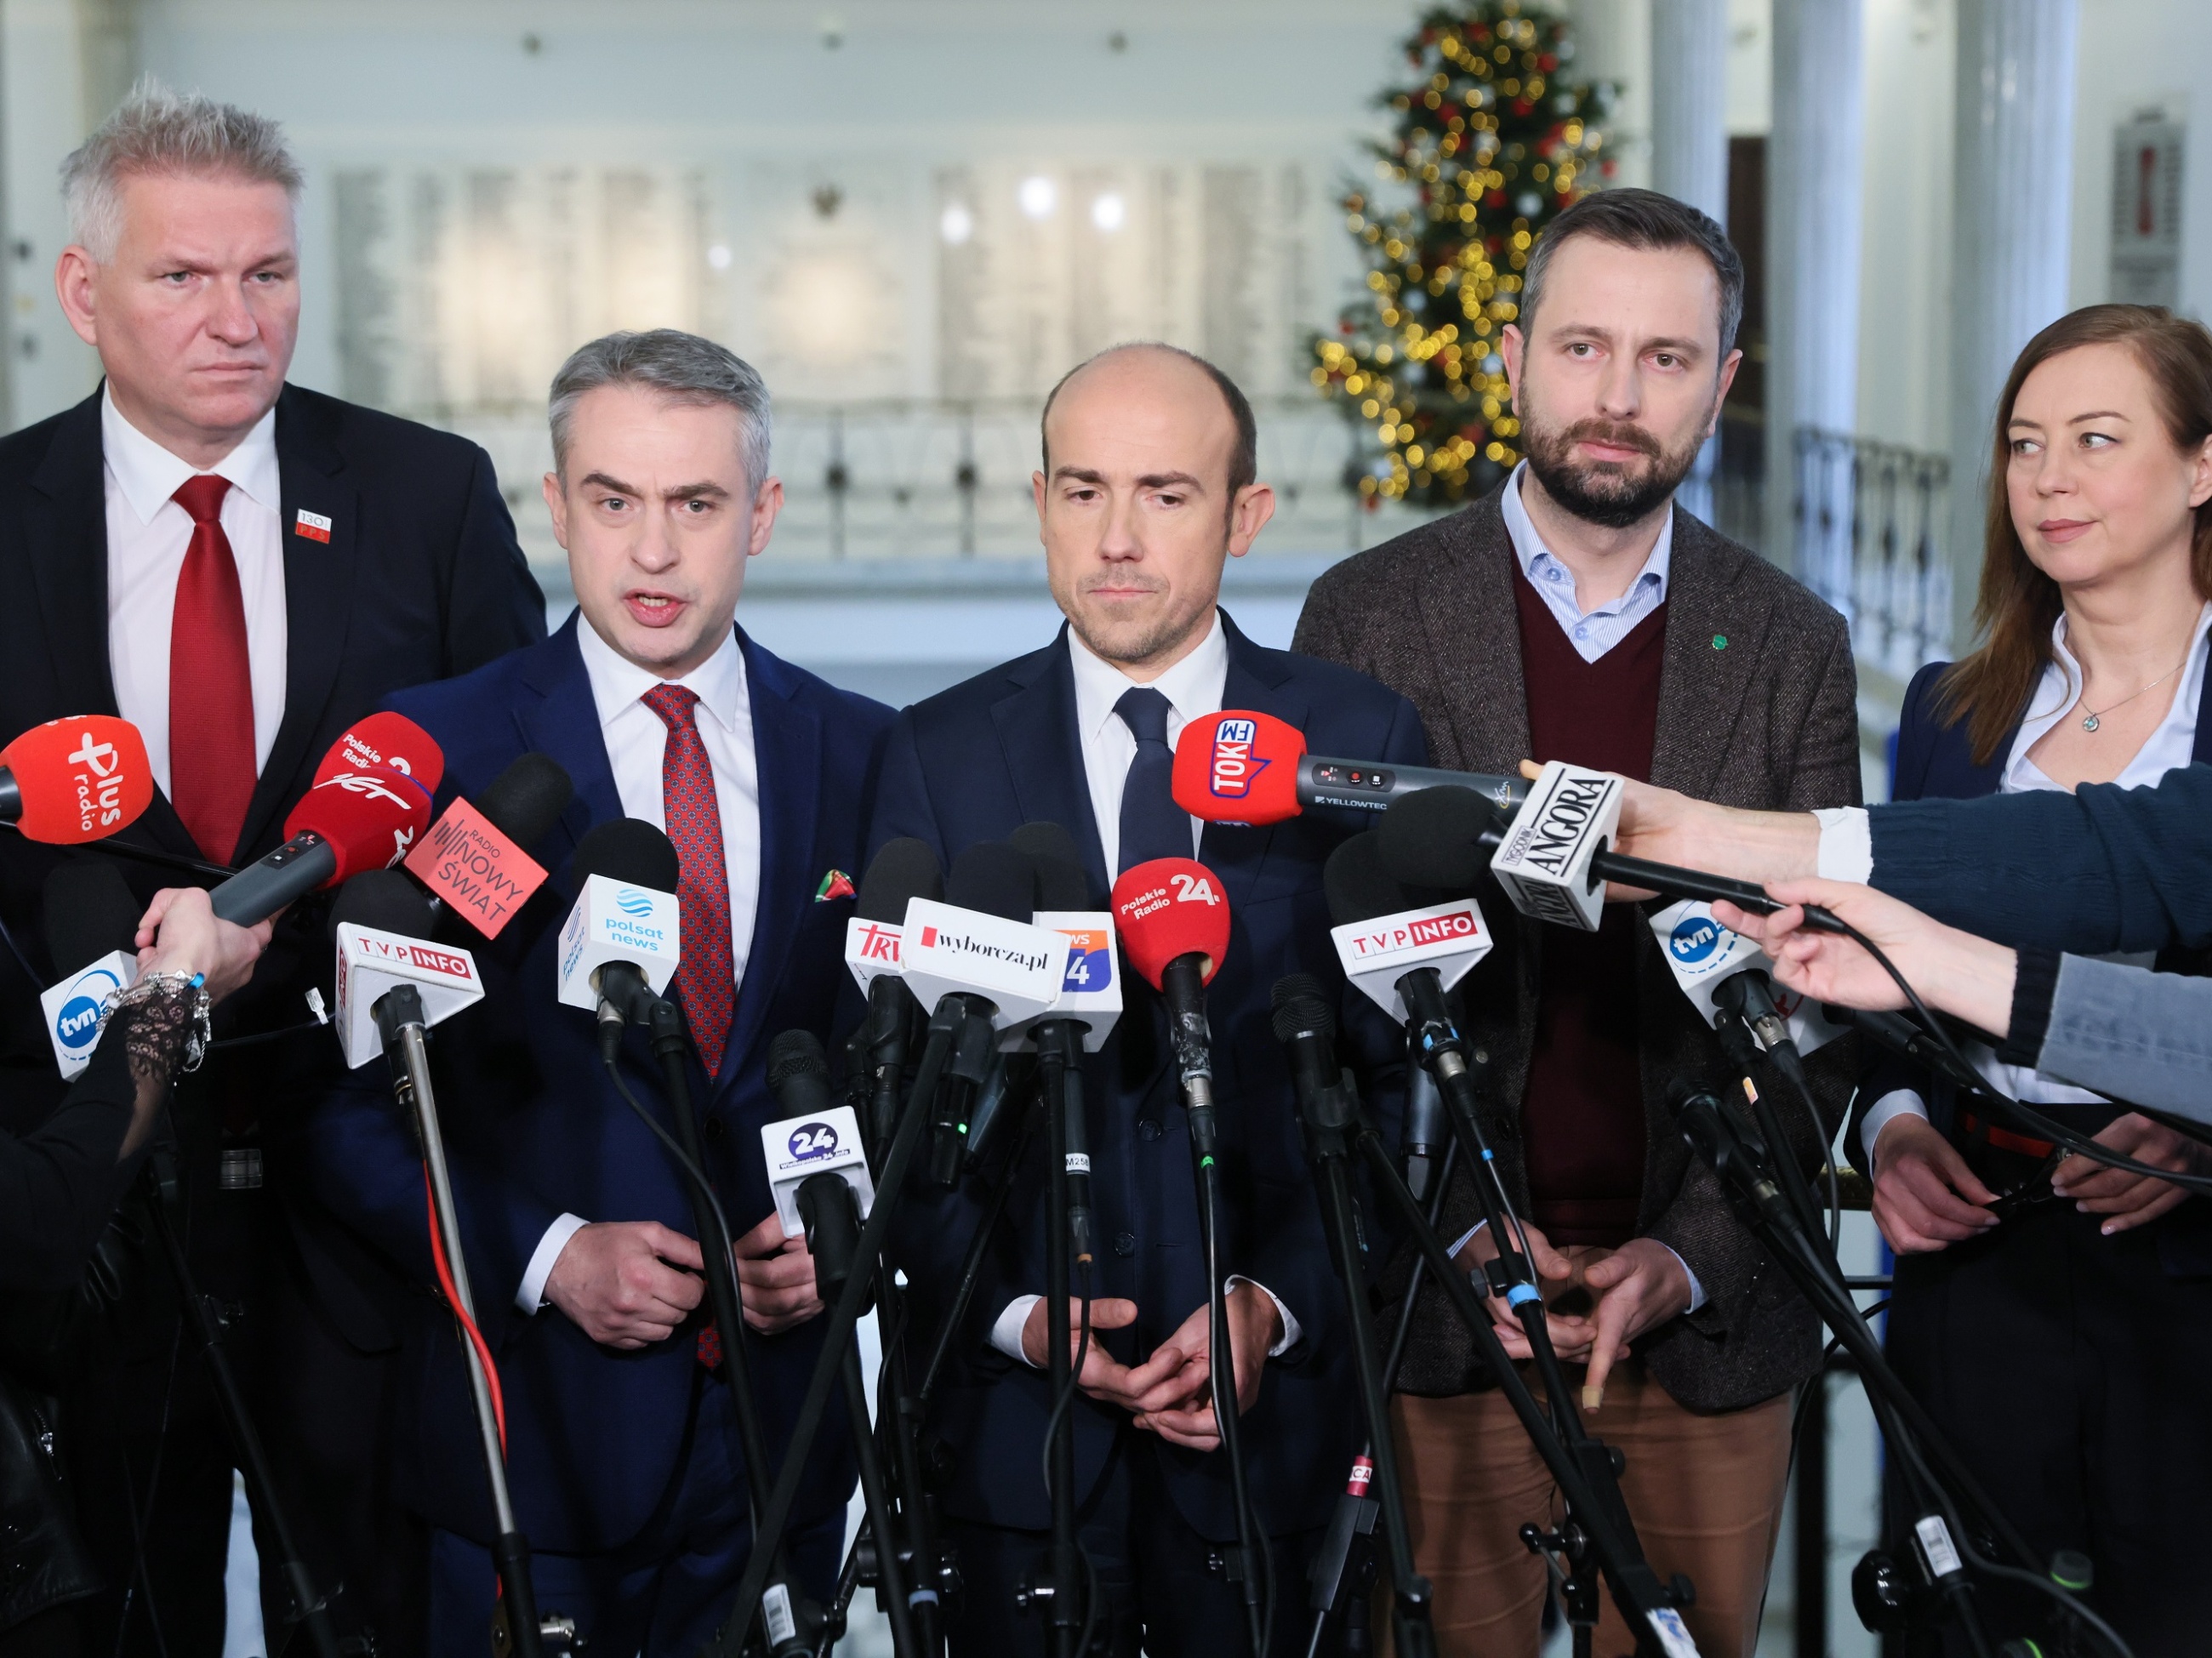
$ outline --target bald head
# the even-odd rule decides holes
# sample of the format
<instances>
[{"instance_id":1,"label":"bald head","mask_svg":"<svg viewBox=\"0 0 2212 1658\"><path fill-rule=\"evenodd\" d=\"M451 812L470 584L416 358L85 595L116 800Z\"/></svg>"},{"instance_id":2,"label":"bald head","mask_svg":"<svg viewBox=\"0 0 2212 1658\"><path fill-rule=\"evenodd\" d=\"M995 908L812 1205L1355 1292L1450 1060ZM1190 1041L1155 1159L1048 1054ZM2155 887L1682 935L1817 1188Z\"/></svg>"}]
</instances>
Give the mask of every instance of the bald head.
<instances>
[{"instance_id":1,"label":"bald head","mask_svg":"<svg viewBox=\"0 0 2212 1658\"><path fill-rule=\"evenodd\" d=\"M1151 403L1183 404L1195 424L1208 424L1208 414L1218 418L1229 443L1223 498L1229 501L1256 478L1256 424L1249 400L1225 373L1194 354L1162 343L1139 342L1115 346L1090 358L1066 374L1048 395L1040 424L1044 471L1050 476L1056 408L1079 386L1109 400L1120 414Z\"/></svg>"}]
</instances>

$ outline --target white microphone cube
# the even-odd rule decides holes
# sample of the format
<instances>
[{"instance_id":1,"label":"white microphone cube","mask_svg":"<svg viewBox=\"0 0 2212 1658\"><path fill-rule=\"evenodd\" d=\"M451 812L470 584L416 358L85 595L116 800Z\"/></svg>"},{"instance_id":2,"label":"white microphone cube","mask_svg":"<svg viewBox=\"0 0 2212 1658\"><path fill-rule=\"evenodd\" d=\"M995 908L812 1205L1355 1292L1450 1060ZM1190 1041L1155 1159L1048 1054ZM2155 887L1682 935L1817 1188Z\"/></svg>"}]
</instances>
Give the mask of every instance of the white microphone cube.
<instances>
[{"instance_id":1,"label":"white microphone cube","mask_svg":"<svg viewBox=\"0 0 2212 1658\"><path fill-rule=\"evenodd\" d=\"M1546 765L1492 859L1491 869L1516 909L1534 918L1589 932L1597 930L1604 904L1603 884L1592 881L1591 861L1612 841L1621 811L1624 786L1619 777L1553 761Z\"/></svg>"},{"instance_id":2,"label":"white microphone cube","mask_svg":"<svg viewBox=\"0 0 2212 1658\"><path fill-rule=\"evenodd\" d=\"M839 1105L814 1115L784 1120L765 1125L761 1131L764 1163L785 1237L802 1236L805 1227L798 1200L799 1187L815 1174L837 1174L854 1190L863 1222L872 1208L874 1193L856 1115L850 1107Z\"/></svg>"},{"instance_id":3,"label":"white microphone cube","mask_svg":"<svg viewBox=\"0 0 2212 1658\"><path fill-rule=\"evenodd\" d=\"M1048 1017L1077 1020L1085 1026L1081 1045L1086 1053L1096 1053L1103 1047L1123 1009L1112 912L1040 912L1033 917L1035 926L1062 935L1067 946L1059 999ZM1001 1029L1000 1048L1009 1052L1021 1046L1037 1019L1032 1017Z\"/></svg>"},{"instance_id":4,"label":"white microphone cube","mask_svg":"<svg viewBox=\"0 0 2212 1658\"><path fill-rule=\"evenodd\" d=\"M1420 909L1394 914L1333 928L1331 937L1347 978L1401 1025L1408 1022L1408 1012L1396 987L1406 973L1425 967L1437 971L1442 988L1449 990L1490 951L1495 942L1474 900L1469 898Z\"/></svg>"},{"instance_id":5,"label":"white microphone cube","mask_svg":"<svg viewBox=\"0 0 2212 1658\"><path fill-rule=\"evenodd\" d=\"M1067 940L1054 930L918 897L909 902L900 942L903 978L925 1009L932 1011L945 994L958 993L981 997L993 1005L994 1029L1035 1017L1059 1005L1066 971Z\"/></svg>"},{"instance_id":6,"label":"white microphone cube","mask_svg":"<svg viewBox=\"0 0 2212 1658\"><path fill-rule=\"evenodd\" d=\"M403 983L415 986L422 1003L426 1024L434 1025L480 1000L486 992L471 953L419 938L343 923L337 927L337 960L334 1023L348 1066L358 1069L383 1053L383 1040L374 1014L374 1005L385 994Z\"/></svg>"},{"instance_id":7,"label":"white microphone cube","mask_svg":"<svg viewBox=\"0 0 2212 1658\"><path fill-rule=\"evenodd\" d=\"M134 984L139 974L136 952L115 950L42 993L41 1008L61 1077L71 1080L86 1070L103 1029L106 998L114 992Z\"/></svg>"},{"instance_id":8,"label":"white microphone cube","mask_svg":"<svg viewBox=\"0 0 2212 1658\"><path fill-rule=\"evenodd\" d=\"M845 946L845 963L860 989L865 996L876 978L887 973L897 977L902 970L901 942L902 929L899 924L878 922L854 915L848 920Z\"/></svg>"},{"instance_id":9,"label":"white microphone cube","mask_svg":"<svg viewBox=\"0 0 2212 1658\"><path fill-rule=\"evenodd\" d=\"M679 908L675 895L621 882L610 876L589 876L566 922L559 941L557 993L559 1003L596 1012L599 999L595 979L599 969L617 961L636 966L654 994L663 994L679 963L681 940Z\"/></svg>"},{"instance_id":10,"label":"white microphone cube","mask_svg":"<svg viewBox=\"0 0 2212 1658\"><path fill-rule=\"evenodd\" d=\"M1771 978L1772 961L1755 941L1723 926L1714 917L1709 903L1685 900L1654 913L1649 923L1678 985L1709 1025L1718 1023L1714 994L1723 981L1745 970L1765 970ZM1776 981L1772 996L1800 1052L1809 1053L1833 1040L1842 1030L1822 1017L1818 1005Z\"/></svg>"}]
</instances>

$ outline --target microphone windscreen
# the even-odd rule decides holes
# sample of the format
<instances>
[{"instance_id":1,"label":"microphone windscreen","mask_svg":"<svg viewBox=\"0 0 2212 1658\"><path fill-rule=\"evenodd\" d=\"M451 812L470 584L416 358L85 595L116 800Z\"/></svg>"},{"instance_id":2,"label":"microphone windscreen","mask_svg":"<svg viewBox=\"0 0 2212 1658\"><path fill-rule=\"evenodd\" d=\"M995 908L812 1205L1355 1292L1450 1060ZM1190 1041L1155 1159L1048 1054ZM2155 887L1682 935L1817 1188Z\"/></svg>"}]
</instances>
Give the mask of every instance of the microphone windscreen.
<instances>
[{"instance_id":1,"label":"microphone windscreen","mask_svg":"<svg viewBox=\"0 0 2212 1658\"><path fill-rule=\"evenodd\" d=\"M1302 809L1297 797L1297 762L1307 750L1303 733L1285 722L1261 712L1231 710L1189 720L1179 733L1172 775L1172 797L1183 810L1205 821L1267 825L1297 816Z\"/></svg>"},{"instance_id":2,"label":"microphone windscreen","mask_svg":"<svg viewBox=\"0 0 2212 1658\"><path fill-rule=\"evenodd\" d=\"M551 830L574 797L573 783L564 768L547 754L531 752L520 756L472 799L477 812L518 848L526 851Z\"/></svg>"},{"instance_id":3,"label":"microphone windscreen","mask_svg":"<svg viewBox=\"0 0 2212 1658\"><path fill-rule=\"evenodd\" d=\"M672 841L663 831L643 820L623 817L596 824L580 839L571 868L580 887L590 876L602 876L653 891L672 894L678 890L680 861Z\"/></svg>"},{"instance_id":4,"label":"microphone windscreen","mask_svg":"<svg viewBox=\"0 0 2212 1658\"><path fill-rule=\"evenodd\" d=\"M1320 982L1310 975L1292 974L1276 981L1271 997L1273 1031L1279 1041L1286 1042L1303 1031L1312 1030L1328 1041L1334 1039L1336 1014Z\"/></svg>"},{"instance_id":5,"label":"microphone windscreen","mask_svg":"<svg viewBox=\"0 0 2212 1658\"><path fill-rule=\"evenodd\" d=\"M151 802L154 785L143 739L135 726L118 717L94 714L49 721L23 732L0 751L0 766L11 774L21 795L21 813L15 826L27 838L51 844L83 844L112 835L136 820Z\"/></svg>"},{"instance_id":6,"label":"microphone windscreen","mask_svg":"<svg viewBox=\"0 0 2212 1658\"><path fill-rule=\"evenodd\" d=\"M382 768L398 771L415 779L427 793L434 793L443 776L444 756L435 741L416 723L396 713L378 712L352 724L327 750L313 780L318 785L342 773Z\"/></svg>"},{"instance_id":7,"label":"microphone windscreen","mask_svg":"<svg viewBox=\"0 0 2212 1658\"><path fill-rule=\"evenodd\" d=\"M790 1078L803 1075L816 1076L826 1083L829 1074L826 1055L820 1042L811 1031L793 1029L778 1035L770 1043L766 1061L766 1079L772 1090L780 1089Z\"/></svg>"},{"instance_id":8,"label":"microphone windscreen","mask_svg":"<svg viewBox=\"0 0 2212 1658\"><path fill-rule=\"evenodd\" d=\"M1382 863L1379 831L1367 830L1351 837L1337 847L1326 861L1323 872L1324 890L1333 926L1343 926L1421 907Z\"/></svg>"},{"instance_id":9,"label":"microphone windscreen","mask_svg":"<svg viewBox=\"0 0 2212 1658\"><path fill-rule=\"evenodd\" d=\"M1489 860L1479 837L1498 825L1498 813L1494 804L1474 790L1453 785L1419 790L1395 800L1384 813L1377 835L1382 863L1401 882L1460 894L1475 890Z\"/></svg>"},{"instance_id":10,"label":"microphone windscreen","mask_svg":"<svg viewBox=\"0 0 2212 1658\"><path fill-rule=\"evenodd\" d=\"M1193 859L1162 859L1132 866L1115 882L1110 899L1116 928L1131 965L1155 988L1160 988L1167 964L1185 955L1198 954L1206 958L1201 978L1209 982L1224 958L1231 930L1229 907L1212 872Z\"/></svg>"},{"instance_id":11,"label":"microphone windscreen","mask_svg":"<svg viewBox=\"0 0 2212 1658\"><path fill-rule=\"evenodd\" d=\"M436 915L428 898L415 884L397 870L376 869L360 873L345 881L333 902L330 916L330 928L334 937L337 926L346 924L406 937L428 939L434 931Z\"/></svg>"},{"instance_id":12,"label":"microphone windscreen","mask_svg":"<svg viewBox=\"0 0 2212 1658\"><path fill-rule=\"evenodd\" d=\"M956 856L945 882L945 902L953 906L1028 924L1037 907L1036 867L1020 853L1005 842L978 842Z\"/></svg>"},{"instance_id":13,"label":"microphone windscreen","mask_svg":"<svg viewBox=\"0 0 2212 1658\"><path fill-rule=\"evenodd\" d=\"M134 898L120 872L110 863L89 859L61 864L48 874L43 888L44 925L49 948L58 977L65 980L112 951L134 951L137 923L147 907Z\"/></svg>"},{"instance_id":14,"label":"microphone windscreen","mask_svg":"<svg viewBox=\"0 0 2212 1658\"><path fill-rule=\"evenodd\" d=\"M915 837L902 837L885 843L869 864L858 891L855 914L860 920L890 926L902 925L909 901L918 898L936 902L943 896L943 878L936 854L927 843Z\"/></svg>"},{"instance_id":15,"label":"microphone windscreen","mask_svg":"<svg viewBox=\"0 0 2212 1658\"><path fill-rule=\"evenodd\" d=\"M342 772L309 789L288 817L283 829L287 839L310 830L322 836L335 854L337 868L325 886L337 885L361 873L389 866L402 858L428 829L431 817L431 796L412 775L378 768L362 772Z\"/></svg>"},{"instance_id":16,"label":"microphone windscreen","mask_svg":"<svg viewBox=\"0 0 2212 1658\"><path fill-rule=\"evenodd\" d=\"M1038 911L1079 912L1094 908L1090 882L1073 837L1062 825L1048 820L1022 824L1009 838L1010 844L1030 858L1036 872Z\"/></svg>"}]
</instances>

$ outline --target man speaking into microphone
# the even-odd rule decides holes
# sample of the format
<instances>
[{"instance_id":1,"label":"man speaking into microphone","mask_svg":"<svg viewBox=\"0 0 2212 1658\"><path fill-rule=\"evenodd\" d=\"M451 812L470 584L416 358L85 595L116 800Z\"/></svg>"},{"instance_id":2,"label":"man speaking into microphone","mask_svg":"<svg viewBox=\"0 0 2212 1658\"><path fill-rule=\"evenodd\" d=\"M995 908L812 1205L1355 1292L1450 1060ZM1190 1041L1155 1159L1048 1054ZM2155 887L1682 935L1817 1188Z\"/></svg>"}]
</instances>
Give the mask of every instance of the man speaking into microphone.
<instances>
[{"instance_id":1,"label":"man speaking into microphone","mask_svg":"<svg viewBox=\"0 0 2212 1658\"><path fill-rule=\"evenodd\" d=\"M1273 510L1272 491L1256 478L1254 416L1228 377L1185 351L1149 343L1113 349L1073 370L1047 400L1035 492L1049 585L1067 623L1055 641L914 707L893 726L871 844L919 837L944 860L1036 821L1059 823L1078 846L1096 908L1121 872L1159 859L1200 859L1231 914L1228 950L1206 993L1227 1205L1230 1326L1256 1521L1272 1537L1278 1635L1303 1603L1311 1533L1326 1523L1358 1436L1341 1306L1299 1139L1288 1070L1269 1025L1268 986L1288 971L1334 969L1321 866L1344 830L1312 816L1261 828L1200 824L1171 796L1175 744L1188 722L1227 708L1255 709L1304 729L1317 750L1420 764L1427 746L1411 705L1359 675L1254 645L1217 604L1225 559L1246 554ZM1228 1655L1249 1649L1240 1589L1205 1564L1238 1536L1208 1382L1207 1303L1188 1135L1162 1002L1130 983L1121 1021L1089 1066L1091 1188L1098 1247L1091 1341L1073 1405L1079 1533L1103 1597L1097 1624L1104 1650ZM1010 1216L939 1390L934 1427L957 1455L945 1502L967 1587L947 1628L956 1655L1045 1652L1046 1612L1018 1611L1016 1593L1042 1557L1050 1505L1038 1471L1047 1427L1044 1171L1036 1156L1018 1170ZM942 1311L987 1199L967 1188L916 1204L906 1261L922 1328ZM1374 1074L1402 1082L1403 1043L1372 1007L1346 1012Z\"/></svg>"},{"instance_id":2,"label":"man speaking into microphone","mask_svg":"<svg viewBox=\"0 0 2212 1658\"><path fill-rule=\"evenodd\" d=\"M592 1653L692 1654L727 1612L750 1543L746 1476L728 1363L738 1333L707 1325L692 1206L679 1169L603 1070L593 1010L560 1004L569 967L557 957L586 831L627 816L665 830L677 853L681 960L665 992L680 1011L706 1167L738 1240L750 1377L772 1454L781 1447L820 1341L801 1326L820 1310L803 1245L786 1246L759 1155L759 1128L777 1116L764 1070L771 1039L793 1029L825 1035L845 978L842 944L863 830L885 709L781 662L733 625L748 560L767 548L783 491L769 471L769 398L754 369L709 340L661 331L611 335L579 348L553 380L546 500L569 562L579 610L552 638L463 678L399 695L391 705L433 734L447 756L444 798L476 793L526 752L550 756L574 782L574 802L530 855L551 878L477 950L487 996L441 1028L431 1052L477 1310L503 1376L509 1481L520 1527L532 1546L539 1607L573 1618ZM469 1392L448 1316L427 1300L409 1330L399 1488L432 1528L430 1650L459 1658L481 1654L494 1608L493 1526ZM317 1143L319 1187L332 1206L427 1287L435 1283L425 1230L422 1165L374 1063L327 1101ZM818 1598L834 1581L851 1464L833 1432L789 1538L794 1569ZM642 1033L616 1027L626 1085L672 1135L678 1133L660 1067ZM647 914L651 894L614 897Z\"/></svg>"},{"instance_id":3,"label":"man speaking into microphone","mask_svg":"<svg viewBox=\"0 0 2212 1658\"><path fill-rule=\"evenodd\" d=\"M1294 647L1370 673L1413 699L1449 767L1509 774L1524 756L1589 766L1742 806L1826 808L1859 800L1855 675L1844 621L1794 581L1678 508L1673 496L1715 426L1737 364L1743 268L1721 228L1696 210L1644 190L1588 196L1560 216L1531 256L1516 318L1501 342L1527 456L1498 490L1461 513L1339 564L1314 586ZM1786 1290L1673 1127L1665 1090L1681 1079L1729 1078L1716 1039L1674 980L1643 916L1619 905L1593 932L1539 924L1486 902L1500 944L1464 986L1471 1031L1494 1054L1504 1122L1492 1138L1509 1188L1566 1309L1551 1321L1554 1342L1605 1394L1593 1429L1626 1454L1622 1488L1655 1570L1691 1576L1698 1600L1684 1615L1704 1653L1749 1658L1787 1479L1790 1390L1818 1368L1818 1322ZM1401 1373L1399 1420L1419 1566L1434 1582L1438 1635L1455 1651L1534 1655L1546 1570L1514 1534L1550 1484L1438 1291L1426 1287ZM1444 1216L1455 1237L1480 1216L1462 1176ZM1844 1099L1844 1045L1814 1063ZM1492 1303L1509 1351L1525 1351L1504 1303ZM1599 1648L1625 1644L1609 1620Z\"/></svg>"}]
</instances>

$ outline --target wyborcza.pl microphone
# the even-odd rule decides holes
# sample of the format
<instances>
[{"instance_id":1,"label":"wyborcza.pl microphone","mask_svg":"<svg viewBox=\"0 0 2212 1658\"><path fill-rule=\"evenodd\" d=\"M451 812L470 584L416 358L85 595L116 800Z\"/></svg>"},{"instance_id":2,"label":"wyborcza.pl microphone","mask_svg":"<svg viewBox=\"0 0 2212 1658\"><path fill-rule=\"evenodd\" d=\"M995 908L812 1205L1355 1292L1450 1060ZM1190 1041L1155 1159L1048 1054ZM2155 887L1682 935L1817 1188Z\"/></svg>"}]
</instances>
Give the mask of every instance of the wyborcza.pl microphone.
<instances>
[{"instance_id":1,"label":"wyborcza.pl microphone","mask_svg":"<svg viewBox=\"0 0 2212 1658\"><path fill-rule=\"evenodd\" d=\"M1231 710L1188 721L1178 736L1172 786L1174 799L1186 811L1205 821L1264 825L1283 821L1316 805L1382 811L1395 800L1419 790L1447 784L1474 788L1509 812L1528 797L1528 785L1522 779L1310 755L1302 732L1279 719L1256 711Z\"/></svg>"},{"instance_id":2,"label":"wyborcza.pl microphone","mask_svg":"<svg viewBox=\"0 0 2212 1658\"><path fill-rule=\"evenodd\" d=\"M114 835L140 817L152 801L153 782L144 742L134 725L112 715L84 715L46 722L21 734L0 751L0 823L11 824L27 839L52 844L84 844Z\"/></svg>"},{"instance_id":3,"label":"wyborcza.pl microphone","mask_svg":"<svg viewBox=\"0 0 2212 1658\"><path fill-rule=\"evenodd\" d=\"M61 976L41 996L41 1008L61 1076L72 1079L85 1070L100 1039L107 996L137 981L139 963L135 941L138 920L144 910L112 865L88 859L62 864L49 872L43 890L45 925L49 950Z\"/></svg>"}]
</instances>

